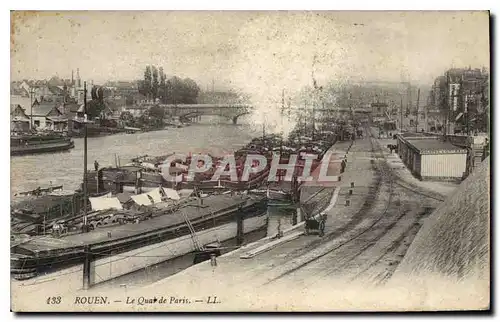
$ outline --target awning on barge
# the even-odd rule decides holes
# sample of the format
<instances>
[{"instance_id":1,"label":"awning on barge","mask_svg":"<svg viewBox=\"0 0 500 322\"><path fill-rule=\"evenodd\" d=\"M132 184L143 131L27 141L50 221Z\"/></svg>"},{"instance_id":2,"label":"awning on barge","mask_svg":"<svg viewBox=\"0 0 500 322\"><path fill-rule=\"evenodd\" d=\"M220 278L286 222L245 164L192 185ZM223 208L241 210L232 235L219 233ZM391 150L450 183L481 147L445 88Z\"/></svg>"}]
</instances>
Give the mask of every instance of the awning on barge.
<instances>
[{"instance_id":1,"label":"awning on barge","mask_svg":"<svg viewBox=\"0 0 500 322\"><path fill-rule=\"evenodd\" d=\"M163 188L164 193L167 198L170 199L175 200L179 200L181 199L179 195L176 190L168 188Z\"/></svg>"},{"instance_id":2,"label":"awning on barge","mask_svg":"<svg viewBox=\"0 0 500 322\"><path fill-rule=\"evenodd\" d=\"M114 197L98 197L94 198L89 198L90 202L91 202L92 210L96 211L110 209L115 209L122 210L123 208L118 198Z\"/></svg>"},{"instance_id":3,"label":"awning on barge","mask_svg":"<svg viewBox=\"0 0 500 322\"><path fill-rule=\"evenodd\" d=\"M131 197L136 204L141 205L151 205L153 204L162 202L162 192L160 192L160 188L155 188L149 192L137 195L131 196Z\"/></svg>"}]
</instances>

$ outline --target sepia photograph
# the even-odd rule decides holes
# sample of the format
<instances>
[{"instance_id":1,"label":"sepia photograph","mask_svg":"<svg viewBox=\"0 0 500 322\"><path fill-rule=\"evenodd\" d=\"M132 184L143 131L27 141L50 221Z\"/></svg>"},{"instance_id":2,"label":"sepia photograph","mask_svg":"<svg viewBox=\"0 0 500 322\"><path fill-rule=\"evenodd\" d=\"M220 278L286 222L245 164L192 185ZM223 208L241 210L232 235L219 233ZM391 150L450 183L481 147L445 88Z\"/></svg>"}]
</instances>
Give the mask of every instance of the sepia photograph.
<instances>
[{"instance_id":1,"label":"sepia photograph","mask_svg":"<svg viewBox=\"0 0 500 322\"><path fill-rule=\"evenodd\" d=\"M491 310L490 261L490 147L492 122L490 111L490 11L485 11L71 11L12 11L10 15L10 302L11 312L392 312L485 311Z\"/></svg>"}]
</instances>

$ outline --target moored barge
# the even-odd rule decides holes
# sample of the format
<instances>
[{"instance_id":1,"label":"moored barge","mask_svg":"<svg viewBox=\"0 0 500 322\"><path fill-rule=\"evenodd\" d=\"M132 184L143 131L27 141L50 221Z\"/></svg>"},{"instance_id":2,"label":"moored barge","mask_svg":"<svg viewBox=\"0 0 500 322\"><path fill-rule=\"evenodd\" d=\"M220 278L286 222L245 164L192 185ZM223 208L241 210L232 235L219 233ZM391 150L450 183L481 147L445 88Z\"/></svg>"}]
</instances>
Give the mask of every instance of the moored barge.
<instances>
[{"instance_id":1,"label":"moored barge","mask_svg":"<svg viewBox=\"0 0 500 322\"><path fill-rule=\"evenodd\" d=\"M177 205L177 209L172 212L158 204L151 216L143 216L141 220L120 224L111 220L107 221L108 225L98 227L87 233L70 234L57 238L46 236L40 236L21 238L12 241L11 248L11 273L14 278L19 279L30 278L43 273L57 270L69 266L81 264L90 251L94 259L120 254L151 245L183 240L184 241L176 246L191 251L196 250L190 237L192 234L190 226L197 232L212 231L207 242L215 242L219 239L234 238L237 233L237 229L228 229L239 220L254 224L259 223L256 228L262 227L265 223L267 204L266 198L256 196L223 194L209 196L202 198L193 198L181 205ZM255 218L261 218L256 223Z\"/></svg>"},{"instance_id":2,"label":"moored barge","mask_svg":"<svg viewBox=\"0 0 500 322\"><path fill-rule=\"evenodd\" d=\"M11 142L10 153L12 156L32 154L42 153L46 153L64 151L74 148L74 142L69 138L64 136L54 135L24 135L20 136L11 136Z\"/></svg>"}]
</instances>

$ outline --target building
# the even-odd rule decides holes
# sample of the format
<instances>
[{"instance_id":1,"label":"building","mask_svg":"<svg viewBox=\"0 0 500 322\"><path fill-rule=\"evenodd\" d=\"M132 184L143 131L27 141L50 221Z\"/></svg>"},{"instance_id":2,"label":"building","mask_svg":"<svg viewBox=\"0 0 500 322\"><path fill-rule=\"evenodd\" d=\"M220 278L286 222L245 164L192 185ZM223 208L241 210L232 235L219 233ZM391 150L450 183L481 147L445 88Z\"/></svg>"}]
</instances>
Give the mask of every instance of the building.
<instances>
[{"instance_id":1,"label":"building","mask_svg":"<svg viewBox=\"0 0 500 322\"><path fill-rule=\"evenodd\" d=\"M467 168L468 150L458 147L449 142L445 141L438 137L428 136L424 134L407 133L397 135L398 154L405 165L414 175L421 180L450 181L459 181L465 178Z\"/></svg>"},{"instance_id":2,"label":"building","mask_svg":"<svg viewBox=\"0 0 500 322\"><path fill-rule=\"evenodd\" d=\"M63 104L52 103L44 102L40 103L37 101L35 101L32 108L33 110L29 117L31 119L32 125L35 130L41 131L45 131L66 132L68 129L68 121L67 117L63 114L64 108Z\"/></svg>"},{"instance_id":3,"label":"building","mask_svg":"<svg viewBox=\"0 0 500 322\"><path fill-rule=\"evenodd\" d=\"M29 93L27 92L25 88L21 87L22 82L11 82L11 90L10 92L11 96L28 97L29 97Z\"/></svg>"},{"instance_id":4,"label":"building","mask_svg":"<svg viewBox=\"0 0 500 322\"><path fill-rule=\"evenodd\" d=\"M436 79L431 90L431 98L429 104L429 108L440 110L446 125L446 130L448 134L461 133L482 132L486 132L487 118L489 102L489 72L485 69L473 69L469 68L459 68L450 69Z\"/></svg>"},{"instance_id":5,"label":"building","mask_svg":"<svg viewBox=\"0 0 500 322\"><path fill-rule=\"evenodd\" d=\"M26 114L24 109L18 104L11 104L11 134L20 134L29 132L30 128L30 119Z\"/></svg>"}]
</instances>

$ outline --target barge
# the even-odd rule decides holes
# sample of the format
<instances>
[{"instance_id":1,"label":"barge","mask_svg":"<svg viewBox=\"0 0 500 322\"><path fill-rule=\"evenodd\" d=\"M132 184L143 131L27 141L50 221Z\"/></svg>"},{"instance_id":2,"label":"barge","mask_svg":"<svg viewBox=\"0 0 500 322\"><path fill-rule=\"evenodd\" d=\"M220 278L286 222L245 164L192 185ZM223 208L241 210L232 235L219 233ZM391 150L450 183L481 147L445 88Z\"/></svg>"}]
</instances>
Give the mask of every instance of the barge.
<instances>
[{"instance_id":1,"label":"barge","mask_svg":"<svg viewBox=\"0 0 500 322\"><path fill-rule=\"evenodd\" d=\"M239 220L243 220L243 225L250 225L246 230L252 227L256 229L264 227L267 223L266 217L267 199L258 196L221 194L208 196L203 198L192 198L180 205L176 205L176 211L168 211L169 205L156 204L148 215L137 218L133 221L113 221L113 213L102 226L96 227L87 233L81 233L69 234L58 237L43 236L27 237L17 237L11 241L11 274L16 279L27 279L42 274L83 263L86 257L90 255L95 260L136 250L152 245L175 244L178 249L182 249L185 254L197 249L192 234L192 229L203 236L203 242L210 243L236 237L237 233L236 225ZM116 214L125 212L116 210ZM208 235L203 231L211 231Z\"/></svg>"},{"instance_id":2,"label":"barge","mask_svg":"<svg viewBox=\"0 0 500 322\"><path fill-rule=\"evenodd\" d=\"M64 136L54 135L24 135L20 136L11 136L11 141L10 152L11 156L44 153L57 152L62 151L66 151L74 148L74 142L69 138Z\"/></svg>"}]
</instances>

